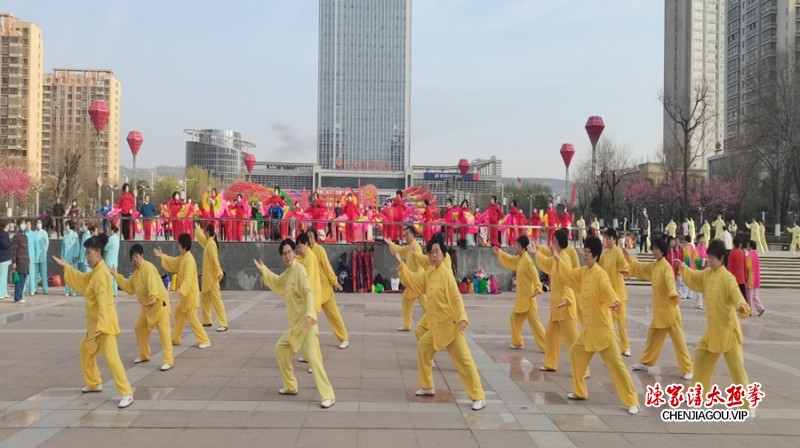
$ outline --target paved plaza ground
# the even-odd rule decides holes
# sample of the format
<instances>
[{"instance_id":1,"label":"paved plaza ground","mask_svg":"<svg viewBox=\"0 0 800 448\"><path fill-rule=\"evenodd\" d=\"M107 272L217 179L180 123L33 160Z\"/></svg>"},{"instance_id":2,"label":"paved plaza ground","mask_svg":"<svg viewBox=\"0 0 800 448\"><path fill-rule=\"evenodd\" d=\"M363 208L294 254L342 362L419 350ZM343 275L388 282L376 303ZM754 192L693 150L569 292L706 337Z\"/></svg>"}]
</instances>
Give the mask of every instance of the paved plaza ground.
<instances>
[{"instance_id":1,"label":"paved plaza ground","mask_svg":"<svg viewBox=\"0 0 800 448\"><path fill-rule=\"evenodd\" d=\"M132 329L140 308L137 302L124 294L116 300L122 329L119 346L128 376L135 389L135 402L130 408L118 411L115 387L102 359L104 393L83 395L78 346L85 329L83 299L63 297L63 290L52 289L49 296L28 297L25 305L0 301L0 448L113 446L230 447L278 446L325 447L585 447L795 447L800 446L800 310L797 290L764 290L761 295L768 311L761 317L743 321L745 357L750 380L763 383L766 396L754 417L744 423L663 423L655 409L645 408L639 416L628 416L598 355L592 360L588 402L573 402L565 399L572 385L565 350L558 373L539 372L543 357L526 328L526 348L521 351L509 350L508 317L514 296L465 296L471 327L466 334L487 393L488 407L474 413L447 352L437 353L434 373L437 393L434 398L417 398L416 344L413 333L396 332L400 322L400 294L337 294L337 298L350 334L351 347L340 351L326 321L321 317L321 341L325 366L336 392L336 405L327 411L319 408L319 397L304 364L294 363L301 388L298 397L279 396L281 381L272 345L287 326L283 300L270 292L223 292L231 327L227 333L210 332L212 347L203 351L193 347L194 337L187 330L183 345L175 348L175 369L160 373L161 354L155 334L150 338L154 354L150 363L132 364L138 353ZM630 286L628 330L632 338L633 357L624 359L629 366L639 361L650 316L650 291L648 287ZM667 341L657 368L648 373L632 373L642 404L646 384L680 382L672 345ZM705 314L682 301L683 319L691 352L705 329ZM714 383L727 384L731 382L722 359ZM547 318L549 296L540 297L540 315Z\"/></svg>"}]
</instances>

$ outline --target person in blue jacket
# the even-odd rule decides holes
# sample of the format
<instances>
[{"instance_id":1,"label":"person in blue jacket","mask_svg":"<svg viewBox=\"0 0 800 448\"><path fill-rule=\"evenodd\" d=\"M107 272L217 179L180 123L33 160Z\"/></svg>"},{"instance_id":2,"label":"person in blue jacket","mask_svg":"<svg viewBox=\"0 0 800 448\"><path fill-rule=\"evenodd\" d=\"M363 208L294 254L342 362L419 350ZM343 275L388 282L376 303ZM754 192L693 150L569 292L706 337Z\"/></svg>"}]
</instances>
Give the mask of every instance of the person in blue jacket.
<instances>
[{"instance_id":1,"label":"person in blue jacket","mask_svg":"<svg viewBox=\"0 0 800 448\"><path fill-rule=\"evenodd\" d=\"M92 225L87 228L85 224L80 228L83 232L81 238L81 242L79 247L78 266L78 270L81 272L86 273L91 270L87 262L86 255L86 249L83 244L90 239L89 238L98 234L97 226Z\"/></svg>"},{"instance_id":2,"label":"person in blue jacket","mask_svg":"<svg viewBox=\"0 0 800 448\"><path fill-rule=\"evenodd\" d=\"M102 224L103 228L103 233L107 235L108 233L108 215L113 209L109 199L106 198L105 205L95 212L103 216L103 220Z\"/></svg>"},{"instance_id":3,"label":"person in blue jacket","mask_svg":"<svg viewBox=\"0 0 800 448\"><path fill-rule=\"evenodd\" d=\"M104 249L104 262L112 272L116 272L118 267L120 243L119 234L119 228L113 224L111 224L109 230L108 239ZM112 283L114 296L117 296L118 286L116 280L112 277Z\"/></svg>"},{"instance_id":4,"label":"person in blue jacket","mask_svg":"<svg viewBox=\"0 0 800 448\"><path fill-rule=\"evenodd\" d=\"M4 220L0 220L0 300L9 298L7 279L8 281L9 268L11 264L11 240L8 232L9 228L9 223Z\"/></svg>"},{"instance_id":5,"label":"person in blue jacket","mask_svg":"<svg viewBox=\"0 0 800 448\"><path fill-rule=\"evenodd\" d=\"M65 260L69 265L75 269L79 268L78 259L79 261L79 241L77 232L74 231L75 224L71 220L66 222L66 232L64 233L61 250L61 258ZM66 292L64 296L77 296L76 292L71 290L69 286L64 283Z\"/></svg>"},{"instance_id":6,"label":"person in blue jacket","mask_svg":"<svg viewBox=\"0 0 800 448\"><path fill-rule=\"evenodd\" d=\"M27 220L25 221L26 227L25 234L28 240L28 254L30 262L30 266L26 284L25 287L31 296L35 295L37 288L36 255L38 251L38 237L36 229L32 227L31 221Z\"/></svg>"},{"instance_id":7,"label":"person in blue jacket","mask_svg":"<svg viewBox=\"0 0 800 448\"><path fill-rule=\"evenodd\" d=\"M33 233L35 236L36 246L35 259L30 260L35 267L35 273L33 285L33 293L38 292L37 277L41 278L42 286L42 290L44 294L48 294L48 274L47 265L49 245L49 232L43 228L43 223L41 219L36 221L36 227Z\"/></svg>"}]
</instances>

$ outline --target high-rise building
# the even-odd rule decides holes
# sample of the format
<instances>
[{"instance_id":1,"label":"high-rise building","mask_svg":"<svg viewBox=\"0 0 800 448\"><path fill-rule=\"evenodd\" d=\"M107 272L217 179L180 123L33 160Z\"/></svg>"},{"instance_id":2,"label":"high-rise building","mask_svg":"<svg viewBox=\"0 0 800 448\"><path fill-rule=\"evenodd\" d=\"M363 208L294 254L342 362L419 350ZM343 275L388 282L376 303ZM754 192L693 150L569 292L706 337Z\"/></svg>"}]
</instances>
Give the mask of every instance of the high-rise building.
<instances>
[{"instance_id":1,"label":"high-rise building","mask_svg":"<svg viewBox=\"0 0 800 448\"><path fill-rule=\"evenodd\" d=\"M335 170L369 172L403 172L410 167L410 86L411 42L411 0L320 0L319 57L318 149L317 162L323 170Z\"/></svg>"},{"instance_id":2,"label":"high-rise building","mask_svg":"<svg viewBox=\"0 0 800 448\"><path fill-rule=\"evenodd\" d=\"M80 163L95 170L88 174L95 179L99 176L101 183L119 188L121 83L110 70L88 69L66 69L58 68L45 75L43 108L42 153L41 165L44 175L57 176L59 171L64 169L64 164L76 155L80 155ZM88 110L93 100L103 100L107 102L110 114L104 130L98 135L90 119ZM86 185L88 191L94 191L93 187Z\"/></svg>"},{"instance_id":3,"label":"high-rise building","mask_svg":"<svg viewBox=\"0 0 800 448\"><path fill-rule=\"evenodd\" d=\"M714 154L715 147L724 140L725 92L725 0L665 0L664 100L685 111L690 110L698 91L706 91L705 101L707 111L705 125L695 130L690 144L699 155L692 165L691 169L706 170L708 157ZM666 157L680 157L680 148L683 144L683 131L665 111L663 143Z\"/></svg>"},{"instance_id":4,"label":"high-rise building","mask_svg":"<svg viewBox=\"0 0 800 448\"><path fill-rule=\"evenodd\" d=\"M0 70L0 156L5 162L27 170L35 184L41 180L42 129L42 117L43 51L41 30L36 24L18 21L12 14L0 13L0 55L1 59Z\"/></svg>"},{"instance_id":5,"label":"high-rise building","mask_svg":"<svg viewBox=\"0 0 800 448\"><path fill-rule=\"evenodd\" d=\"M255 148L255 144L242 140L241 133L231 130L209 129L202 130L186 129L183 131L191 136L192 140L186 142L185 156L186 160L186 169L198 166L205 170L210 171L211 175L225 183L231 183L245 177L246 173L244 161L245 155L250 148Z\"/></svg>"}]
</instances>

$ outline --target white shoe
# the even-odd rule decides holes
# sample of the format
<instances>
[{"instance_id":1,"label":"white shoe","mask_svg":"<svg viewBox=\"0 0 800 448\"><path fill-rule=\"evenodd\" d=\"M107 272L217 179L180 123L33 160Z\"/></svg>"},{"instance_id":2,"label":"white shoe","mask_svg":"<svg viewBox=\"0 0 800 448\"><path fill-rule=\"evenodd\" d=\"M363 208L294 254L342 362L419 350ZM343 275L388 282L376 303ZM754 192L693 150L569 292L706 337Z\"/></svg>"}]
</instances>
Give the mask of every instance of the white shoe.
<instances>
[{"instance_id":1,"label":"white shoe","mask_svg":"<svg viewBox=\"0 0 800 448\"><path fill-rule=\"evenodd\" d=\"M144 362L148 362L149 360L150 359L145 359L140 356L137 356L134 360L133 362L137 364L140 363Z\"/></svg>"},{"instance_id":2,"label":"white shoe","mask_svg":"<svg viewBox=\"0 0 800 448\"><path fill-rule=\"evenodd\" d=\"M199 349L203 349L210 348L211 346L211 344L209 343L199 344L198 347Z\"/></svg>"},{"instance_id":3,"label":"white shoe","mask_svg":"<svg viewBox=\"0 0 800 448\"><path fill-rule=\"evenodd\" d=\"M581 397L576 395L572 393L568 393L567 398L570 400L582 401L586 401L588 399L585 397Z\"/></svg>"},{"instance_id":4,"label":"white shoe","mask_svg":"<svg viewBox=\"0 0 800 448\"><path fill-rule=\"evenodd\" d=\"M128 407L132 404L134 400L132 395L127 395L122 397L119 403L118 407L121 409L127 408Z\"/></svg>"},{"instance_id":5,"label":"white shoe","mask_svg":"<svg viewBox=\"0 0 800 448\"><path fill-rule=\"evenodd\" d=\"M641 371L648 372L649 370L649 366L646 365L641 363L637 363L632 366L632 370L635 371Z\"/></svg>"},{"instance_id":6,"label":"white shoe","mask_svg":"<svg viewBox=\"0 0 800 448\"><path fill-rule=\"evenodd\" d=\"M683 379L687 381L691 381L693 378L693 372L688 372L682 376Z\"/></svg>"},{"instance_id":7,"label":"white shoe","mask_svg":"<svg viewBox=\"0 0 800 448\"><path fill-rule=\"evenodd\" d=\"M478 411L483 409L486 405L486 401L482 399L481 399L473 401L472 410L474 411Z\"/></svg>"},{"instance_id":8,"label":"white shoe","mask_svg":"<svg viewBox=\"0 0 800 448\"><path fill-rule=\"evenodd\" d=\"M539 369L540 371L549 372L556 372L556 369L552 369L545 366L541 366Z\"/></svg>"},{"instance_id":9,"label":"white shoe","mask_svg":"<svg viewBox=\"0 0 800 448\"><path fill-rule=\"evenodd\" d=\"M308 368L308 373L310 374L314 373L313 372L312 368Z\"/></svg>"},{"instance_id":10,"label":"white shoe","mask_svg":"<svg viewBox=\"0 0 800 448\"><path fill-rule=\"evenodd\" d=\"M216 329L217 332L225 332L229 329L227 327L221 326Z\"/></svg>"},{"instance_id":11,"label":"white shoe","mask_svg":"<svg viewBox=\"0 0 800 448\"><path fill-rule=\"evenodd\" d=\"M14 303L22 304L26 303L26 301L24 298L20 300Z\"/></svg>"},{"instance_id":12,"label":"white shoe","mask_svg":"<svg viewBox=\"0 0 800 448\"><path fill-rule=\"evenodd\" d=\"M330 407L334 406L335 402L335 400L333 399L329 399L321 402L321 408L326 409L330 408Z\"/></svg>"},{"instance_id":13,"label":"white shoe","mask_svg":"<svg viewBox=\"0 0 800 448\"><path fill-rule=\"evenodd\" d=\"M305 363L309 362L302 356L300 356L300 359L299 357L298 362Z\"/></svg>"},{"instance_id":14,"label":"white shoe","mask_svg":"<svg viewBox=\"0 0 800 448\"><path fill-rule=\"evenodd\" d=\"M584 375L584 379L589 379L590 377L590 373L589 375L588 373Z\"/></svg>"},{"instance_id":15,"label":"white shoe","mask_svg":"<svg viewBox=\"0 0 800 448\"><path fill-rule=\"evenodd\" d=\"M525 346L519 345L510 344L509 347L511 349L517 350L521 350L525 348L523 347Z\"/></svg>"},{"instance_id":16,"label":"white shoe","mask_svg":"<svg viewBox=\"0 0 800 448\"><path fill-rule=\"evenodd\" d=\"M435 389L432 388L430 389L419 388L415 393L416 396L434 396L435 394Z\"/></svg>"},{"instance_id":17,"label":"white shoe","mask_svg":"<svg viewBox=\"0 0 800 448\"><path fill-rule=\"evenodd\" d=\"M640 412L640 408L637 406L630 406L628 410L628 414L632 415L636 415Z\"/></svg>"},{"instance_id":18,"label":"white shoe","mask_svg":"<svg viewBox=\"0 0 800 448\"><path fill-rule=\"evenodd\" d=\"M626 357L630 357L631 356L631 352L630 349L627 349L621 354Z\"/></svg>"},{"instance_id":19,"label":"white shoe","mask_svg":"<svg viewBox=\"0 0 800 448\"><path fill-rule=\"evenodd\" d=\"M283 388L280 388L278 392L279 392L280 395L298 395L298 391L297 390L293 391Z\"/></svg>"},{"instance_id":20,"label":"white shoe","mask_svg":"<svg viewBox=\"0 0 800 448\"><path fill-rule=\"evenodd\" d=\"M67 293L63 294L67 297L68 297L71 295Z\"/></svg>"},{"instance_id":21,"label":"white shoe","mask_svg":"<svg viewBox=\"0 0 800 448\"><path fill-rule=\"evenodd\" d=\"M403 332L410 332L410 328L404 327L400 327L396 330L398 331Z\"/></svg>"},{"instance_id":22,"label":"white shoe","mask_svg":"<svg viewBox=\"0 0 800 448\"><path fill-rule=\"evenodd\" d=\"M345 349L349 347L349 341L347 340L345 340L341 342L338 347L340 349Z\"/></svg>"},{"instance_id":23,"label":"white shoe","mask_svg":"<svg viewBox=\"0 0 800 448\"><path fill-rule=\"evenodd\" d=\"M160 371L166 371L171 370L173 366L165 363L160 367Z\"/></svg>"},{"instance_id":24,"label":"white shoe","mask_svg":"<svg viewBox=\"0 0 800 448\"><path fill-rule=\"evenodd\" d=\"M95 388L85 387L81 388L81 392L84 393L98 393L103 391L103 389L102 385L100 386Z\"/></svg>"}]
</instances>

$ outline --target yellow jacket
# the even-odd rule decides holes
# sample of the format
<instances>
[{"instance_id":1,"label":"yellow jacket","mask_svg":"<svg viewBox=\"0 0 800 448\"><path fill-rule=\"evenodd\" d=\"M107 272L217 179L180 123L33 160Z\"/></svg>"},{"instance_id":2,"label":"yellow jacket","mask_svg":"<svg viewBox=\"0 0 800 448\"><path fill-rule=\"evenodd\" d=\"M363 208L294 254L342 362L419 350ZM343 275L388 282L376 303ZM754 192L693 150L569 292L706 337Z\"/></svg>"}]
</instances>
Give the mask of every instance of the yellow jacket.
<instances>
[{"instance_id":1,"label":"yellow jacket","mask_svg":"<svg viewBox=\"0 0 800 448\"><path fill-rule=\"evenodd\" d=\"M575 268L580 267L580 264L577 252L573 246L569 245L566 248L560 251L560 257L567 257L570 261L570 268ZM575 298L575 310L579 321L583 323L582 311L580 307L581 305L581 301L579 295L579 291L570 288ZM548 257L552 257L552 251L547 247L543 245L538 245L538 251Z\"/></svg>"},{"instance_id":2,"label":"yellow jacket","mask_svg":"<svg viewBox=\"0 0 800 448\"><path fill-rule=\"evenodd\" d=\"M422 249L416 240L410 244L402 246L397 245L390 241L387 242L390 248L398 252L402 258L406 261L408 268L413 272L420 272L424 271L424 267L420 263L417 258L408 255L417 253L422 255Z\"/></svg>"},{"instance_id":3,"label":"yellow jacket","mask_svg":"<svg viewBox=\"0 0 800 448\"><path fill-rule=\"evenodd\" d=\"M195 230L196 238L199 244L204 250L202 268L202 292L219 291L220 287L220 283L218 279L224 274L219 260L217 242L215 238L207 238L198 226Z\"/></svg>"},{"instance_id":4,"label":"yellow jacket","mask_svg":"<svg viewBox=\"0 0 800 448\"><path fill-rule=\"evenodd\" d=\"M613 247L604 252L600 258L599 263L608 276L616 294L620 301L627 301L628 297L624 277L621 271L628 271L629 267L621 248L615 244Z\"/></svg>"},{"instance_id":5,"label":"yellow jacket","mask_svg":"<svg viewBox=\"0 0 800 448\"><path fill-rule=\"evenodd\" d=\"M438 266L422 272L412 272L405 263L401 263L399 269L400 280L406 285L418 291L424 291L427 297L427 309L424 318L433 334L434 350L440 350L448 346L453 341L458 330L458 323L462 321L468 321L463 301L458 289L452 270L446 259Z\"/></svg>"},{"instance_id":6,"label":"yellow jacket","mask_svg":"<svg viewBox=\"0 0 800 448\"><path fill-rule=\"evenodd\" d=\"M151 330L162 318L169 318L170 310L170 303L167 291L160 276L156 267L148 261L144 261L128 280L125 277L118 273L114 275L120 289L131 295L135 295L140 304L148 326ZM150 302L154 303L150 308L146 307Z\"/></svg>"},{"instance_id":7,"label":"yellow jacket","mask_svg":"<svg viewBox=\"0 0 800 448\"><path fill-rule=\"evenodd\" d=\"M800 240L800 226L796 225L794 227L787 229L792 235L792 239L795 240Z\"/></svg>"},{"instance_id":8,"label":"yellow jacket","mask_svg":"<svg viewBox=\"0 0 800 448\"><path fill-rule=\"evenodd\" d=\"M635 259L631 258L629 276L651 282L652 292L653 316L651 324L651 328L669 328L680 320L679 295L676 289L674 273L673 269L664 257L658 262L642 263Z\"/></svg>"},{"instance_id":9,"label":"yellow jacket","mask_svg":"<svg viewBox=\"0 0 800 448\"><path fill-rule=\"evenodd\" d=\"M307 250L303 256L298 255L294 258L305 267L314 298L315 310L317 314L321 311L322 301L322 280L319 271L319 262L315 254L311 250Z\"/></svg>"},{"instance_id":10,"label":"yellow jacket","mask_svg":"<svg viewBox=\"0 0 800 448\"><path fill-rule=\"evenodd\" d=\"M180 301L179 306L181 311L188 312L195 310L199 307L199 289L196 263L191 252L187 252L179 257L173 257L162 254L161 261L162 267L169 272L177 273L177 286L180 297Z\"/></svg>"},{"instance_id":11,"label":"yellow jacket","mask_svg":"<svg viewBox=\"0 0 800 448\"><path fill-rule=\"evenodd\" d=\"M82 273L69 265L65 266L64 278L66 283L72 289L85 295L85 304L87 323L87 328L90 333L97 331L105 335L118 336L120 332L117 313L114 303L113 290L110 271L104 261L100 260L96 266L88 273Z\"/></svg>"},{"instance_id":12,"label":"yellow jacket","mask_svg":"<svg viewBox=\"0 0 800 448\"><path fill-rule=\"evenodd\" d=\"M326 303L332 299L334 295L333 288L338 282L338 278L331 265L327 253L322 245L317 243L311 249L317 259L320 276L321 286L321 295L322 295L320 304Z\"/></svg>"},{"instance_id":13,"label":"yellow jacket","mask_svg":"<svg viewBox=\"0 0 800 448\"><path fill-rule=\"evenodd\" d=\"M306 318L311 317L315 329L317 314L315 310L315 300L305 267L296 261L280 275L275 274L265 266L261 268L263 284L277 294L285 297L289 326L288 335L292 348L295 352L299 351L310 327L306 327Z\"/></svg>"},{"instance_id":14,"label":"yellow jacket","mask_svg":"<svg viewBox=\"0 0 800 448\"><path fill-rule=\"evenodd\" d=\"M557 273L558 267L554 257L543 254L543 251L539 251L535 254L536 262L543 272L551 276L550 307L550 321L572 320L576 319L576 300L572 289L566 286L561 278ZM570 257L565 256L559 258L558 264L564 264L567 271L573 267ZM567 306L560 308L557 306L564 300L568 301Z\"/></svg>"},{"instance_id":15,"label":"yellow jacket","mask_svg":"<svg viewBox=\"0 0 800 448\"><path fill-rule=\"evenodd\" d=\"M674 238L676 236L677 224L673 221L671 220L667 225L665 228L667 235L671 236Z\"/></svg>"},{"instance_id":16,"label":"yellow jacket","mask_svg":"<svg viewBox=\"0 0 800 448\"><path fill-rule=\"evenodd\" d=\"M558 264L558 273L566 285L579 292L578 298L582 315L584 342L587 351L596 352L602 351L609 347L615 337L614 332L612 312L610 308L611 304L619 300L606 273L597 263L590 268L586 267L567 269L565 264Z\"/></svg>"},{"instance_id":17,"label":"yellow jacket","mask_svg":"<svg viewBox=\"0 0 800 448\"><path fill-rule=\"evenodd\" d=\"M720 218L719 218L713 222L715 232L714 235L714 239L722 239L722 234L724 230L725 226L725 222Z\"/></svg>"},{"instance_id":18,"label":"yellow jacket","mask_svg":"<svg viewBox=\"0 0 800 448\"><path fill-rule=\"evenodd\" d=\"M538 272L530 256L526 253L519 255L511 255L501 250L498 254L498 259L501 266L516 273L517 281L516 302L512 312L519 313L526 313L534 303L536 296L543 293L543 289L539 277Z\"/></svg>"},{"instance_id":19,"label":"yellow jacket","mask_svg":"<svg viewBox=\"0 0 800 448\"><path fill-rule=\"evenodd\" d=\"M738 316L745 319L750 313L750 309L741 293L735 278L724 266L716 269L707 269L699 271L689 269L681 262L679 270L679 274L688 287L694 291L703 292L706 307L707 323L707 328L702 340L706 342L709 351L713 353L724 353L741 344L743 339L740 323L737 317L737 309L743 305L746 312Z\"/></svg>"}]
</instances>

